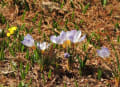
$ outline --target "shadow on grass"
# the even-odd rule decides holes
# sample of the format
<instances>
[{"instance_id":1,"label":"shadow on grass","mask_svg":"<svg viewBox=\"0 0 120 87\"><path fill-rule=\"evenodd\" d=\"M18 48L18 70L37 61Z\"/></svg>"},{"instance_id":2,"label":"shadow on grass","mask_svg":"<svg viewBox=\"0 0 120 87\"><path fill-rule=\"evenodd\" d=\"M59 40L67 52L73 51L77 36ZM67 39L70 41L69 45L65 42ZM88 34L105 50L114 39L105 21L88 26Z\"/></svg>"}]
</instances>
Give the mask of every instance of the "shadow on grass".
<instances>
[{"instance_id":1,"label":"shadow on grass","mask_svg":"<svg viewBox=\"0 0 120 87\"><path fill-rule=\"evenodd\" d=\"M80 79L80 77L84 77L88 78L90 75L90 78L97 79L98 79L98 69L100 69L96 66L91 65L87 65L82 72L82 75L81 75L77 72L79 72L79 69L77 68L73 68L75 69L71 72L67 70L63 71L62 69L55 71L55 74L59 77L56 79L56 83L58 83L58 84L64 81L64 79L63 81L64 77L69 78L67 79L78 78ZM102 73L101 77L102 79L106 79L110 80L112 76L112 72L108 70L101 68Z\"/></svg>"},{"instance_id":2,"label":"shadow on grass","mask_svg":"<svg viewBox=\"0 0 120 87\"><path fill-rule=\"evenodd\" d=\"M83 71L81 72L83 72L82 75L83 76L87 76L91 75L91 78L97 78L98 76L98 69L100 69L96 66L91 65L87 65ZM105 68L100 68L101 72L102 72L101 77L101 78L106 79L110 79L111 76L112 78L112 72L109 70L103 69Z\"/></svg>"}]
</instances>

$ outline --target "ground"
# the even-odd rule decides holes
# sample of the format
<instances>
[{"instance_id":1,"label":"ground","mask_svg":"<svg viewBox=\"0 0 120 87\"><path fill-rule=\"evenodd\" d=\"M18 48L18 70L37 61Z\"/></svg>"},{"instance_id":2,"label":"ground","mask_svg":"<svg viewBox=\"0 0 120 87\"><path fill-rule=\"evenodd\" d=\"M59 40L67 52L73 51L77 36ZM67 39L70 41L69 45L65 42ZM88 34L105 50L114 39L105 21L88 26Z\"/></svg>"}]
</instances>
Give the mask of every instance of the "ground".
<instances>
[{"instance_id":1,"label":"ground","mask_svg":"<svg viewBox=\"0 0 120 87\"><path fill-rule=\"evenodd\" d=\"M120 0L0 0L0 28L3 32L0 36L0 87L120 87L120 67L119 63L120 59ZM50 40L50 36L56 34L54 35L59 35L61 31L69 31L74 29L81 30L82 36L86 34L85 40L81 42L76 46L75 51L71 50L74 58L74 62L71 69L68 69L67 64L68 58L64 58L64 54L65 50L64 48L60 46L52 47L45 51L44 56L51 58L50 60L48 59L47 61L50 61L55 59L55 63L47 65L42 69L38 59L34 59L34 56L37 51L34 49L24 46L21 42L26 34L30 34L36 42L41 42L45 41L52 44ZM102 58L98 56L96 50L101 48L99 47L107 47L110 52L109 58ZM88 53L88 58L85 65L84 69L80 70L79 63L78 58L77 60L76 53L83 60ZM15 25L18 29L17 32L9 37L6 35L10 26L11 27ZM86 51L83 51L84 46L86 46ZM79 72L82 71L82 74Z\"/></svg>"}]
</instances>

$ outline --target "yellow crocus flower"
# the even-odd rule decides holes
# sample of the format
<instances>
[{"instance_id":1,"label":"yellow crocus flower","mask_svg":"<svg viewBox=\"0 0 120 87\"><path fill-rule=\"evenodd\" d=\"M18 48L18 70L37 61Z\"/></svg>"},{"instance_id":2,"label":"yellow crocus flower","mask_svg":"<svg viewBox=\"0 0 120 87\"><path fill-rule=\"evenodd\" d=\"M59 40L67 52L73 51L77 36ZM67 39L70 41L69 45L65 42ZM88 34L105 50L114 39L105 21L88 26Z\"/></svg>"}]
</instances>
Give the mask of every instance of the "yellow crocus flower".
<instances>
[{"instance_id":1,"label":"yellow crocus flower","mask_svg":"<svg viewBox=\"0 0 120 87\"><path fill-rule=\"evenodd\" d=\"M10 34L13 34L15 32L12 30L10 30Z\"/></svg>"},{"instance_id":2,"label":"yellow crocus flower","mask_svg":"<svg viewBox=\"0 0 120 87\"><path fill-rule=\"evenodd\" d=\"M11 27L11 30L15 30L13 31L17 30L17 27Z\"/></svg>"},{"instance_id":3,"label":"yellow crocus flower","mask_svg":"<svg viewBox=\"0 0 120 87\"><path fill-rule=\"evenodd\" d=\"M17 26L16 28L15 26L8 29L9 33L8 31L7 36L8 37L12 34L14 34L14 31L17 30Z\"/></svg>"},{"instance_id":4,"label":"yellow crocus flower","mask_svg":"<svg viewBox=\"0 0 120 87\"><path fill-rule=\"evenodd\" d=\"M7 30L12 31L10 30L14 31L17 30L17 27L12 27Z\"/></svg>"},{"instance_id":5,"label":"yellow crocus flower","mask_svg":"<svg viewBox=\"0 0 120 87\"><path fill-rule=\"evenodd\" d=\"M9 33L7 33L7 37L10 37L11 34Z\"/></svg>"}]
</instances>

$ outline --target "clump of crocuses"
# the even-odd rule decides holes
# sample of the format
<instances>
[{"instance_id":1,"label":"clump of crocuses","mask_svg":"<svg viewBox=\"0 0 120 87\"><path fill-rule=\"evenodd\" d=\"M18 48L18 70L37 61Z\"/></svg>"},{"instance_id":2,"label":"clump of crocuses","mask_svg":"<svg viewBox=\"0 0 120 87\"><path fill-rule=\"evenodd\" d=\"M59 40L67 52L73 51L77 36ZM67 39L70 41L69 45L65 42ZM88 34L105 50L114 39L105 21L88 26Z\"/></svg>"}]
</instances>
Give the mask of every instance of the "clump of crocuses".
<instances>
[{"instance_id":1,"label":"clump of crocuses","mask_svg":"<svg viewBox=\"0 0 120 87\"><path fill-rule=\"evenodd\" d=\"M22 44L28 47L36 48L35 46L35 42L33 38L30 34L27 34L24 38L24 40L20 42L22 43ZM46 43L47 42L39 43L37 41L37 48L40 49L42 52L42 54L45 50L46 49L51 45Z\"/></svg>"},{"instance_id":2,"label":"clump of crocuses","mask_svg":"<svg viewBox=\"0 0 120 87\"><path fill-rule=\"evenodd\" d=\"M69 46L67 47L71 46L71 43L75 43L73 44L78 43L84 40L86 36L87 35L85 35L81 37L81 31L80 30L76 31L78 30L70 30L72 31L68 31L66 32L62 31L59 36L52 35L50 38L50 39L53 43L63 45L63 47L65 47Z\"/></svg>"}]
</instances>

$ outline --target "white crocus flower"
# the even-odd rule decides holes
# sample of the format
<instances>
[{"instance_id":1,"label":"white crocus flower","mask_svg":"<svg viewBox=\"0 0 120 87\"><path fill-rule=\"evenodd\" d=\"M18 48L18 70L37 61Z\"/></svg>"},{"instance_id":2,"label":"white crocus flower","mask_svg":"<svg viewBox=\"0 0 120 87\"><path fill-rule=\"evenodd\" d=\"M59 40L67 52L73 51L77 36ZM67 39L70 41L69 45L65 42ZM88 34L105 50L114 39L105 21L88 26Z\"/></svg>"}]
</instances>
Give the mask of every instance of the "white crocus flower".
<instances>
[{"instance_id":1,"label":"white crocus flower","mask_svg":"<svg viewBox=\"0 0 120 87\"><path fill-rule=\"evenodd\" d=\"M49 44L48 44L45 42L41 43L37 43L37 47L42 51L43 54L45 50L46 49L51 45Z\"/></svg>"}]
</instances>

